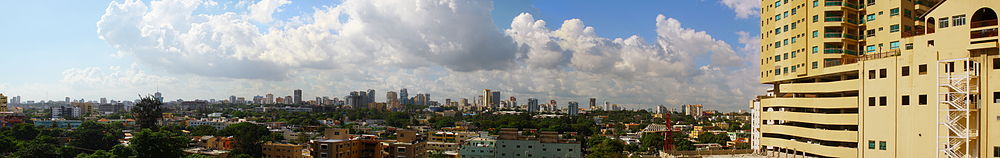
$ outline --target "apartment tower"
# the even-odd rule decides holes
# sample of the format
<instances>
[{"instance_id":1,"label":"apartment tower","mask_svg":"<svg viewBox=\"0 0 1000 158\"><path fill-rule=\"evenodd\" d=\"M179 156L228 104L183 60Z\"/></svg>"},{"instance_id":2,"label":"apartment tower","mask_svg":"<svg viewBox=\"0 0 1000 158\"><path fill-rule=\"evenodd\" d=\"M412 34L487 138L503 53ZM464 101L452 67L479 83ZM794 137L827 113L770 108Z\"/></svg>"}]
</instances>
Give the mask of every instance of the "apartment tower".
<instances>
[{"instance_id":1,"label":"apartment tower","mask_svg":"<svg viewBox=\"0 0 1000 158\"><path fill-rule=\"evenodd\" d=\"M762 0L761 33L760 83L773 85L773 96L760 96L760 153L769 156L850 157L1000 157L1000 98L1000 85L991 85L989 81L1000 81L1000 63L997 46L997 15L993 8L1000 8L1000 1L988 0Z\"/></svg>"}]
</instances>

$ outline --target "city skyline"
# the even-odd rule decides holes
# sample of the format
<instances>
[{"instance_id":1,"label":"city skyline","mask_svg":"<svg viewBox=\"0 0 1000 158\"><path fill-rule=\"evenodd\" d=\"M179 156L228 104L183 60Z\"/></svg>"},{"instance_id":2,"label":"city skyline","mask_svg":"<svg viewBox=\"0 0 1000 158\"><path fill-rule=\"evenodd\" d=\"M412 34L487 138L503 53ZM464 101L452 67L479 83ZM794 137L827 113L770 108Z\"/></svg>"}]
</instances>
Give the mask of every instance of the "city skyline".
<instances>
[{"instance_id":1,"label":"city skyline","mask_svg":"<svg viewBox=\"0 0 1000 158\"><path fill-rule=\"evenodd\" d=\"M8 96L23 96L22 100L61 100L65 97L118 100L134 100L136 94L164 93L165 100L187 99L225 99L232 95L250 97L271 93L277 96L292 96L295 89L303 90L302 101L319 96L342 97L352 91L374 89L381 102L387 92L407 88L410 95L430 93L435 101L473 99L484 89L498 90L505 96L551 100L586 102L592 97L615 103L653 107L657 105L706 104L728 112L744 108L747 100L764 89L752 79L757 75L759 1L735 0L676 2L643 1L623 4L593 1L494 1L457 1L446 3L403 1L207 1L166 1L66 2L50 5L33 2L0 2L9 7L0 12L9 15L30 15L34 18L18 17L10 22L21 24L0 26L6 36L0 38L6 59L0 66L12 69L8 78L0 79L0 92ZM60 9L80 14L65 16L44 11Z\"/></svg>"}]
</instances>

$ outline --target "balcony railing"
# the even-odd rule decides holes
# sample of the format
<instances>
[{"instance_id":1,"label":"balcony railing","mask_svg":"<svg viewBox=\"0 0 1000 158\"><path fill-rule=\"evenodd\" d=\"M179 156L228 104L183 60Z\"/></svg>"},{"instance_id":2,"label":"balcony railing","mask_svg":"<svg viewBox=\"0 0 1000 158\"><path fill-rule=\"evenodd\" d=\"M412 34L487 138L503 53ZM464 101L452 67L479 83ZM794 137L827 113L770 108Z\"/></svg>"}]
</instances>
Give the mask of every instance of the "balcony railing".
<instances>
[{"instance_id":1,"label":"balcony railing","mask_svg":"<svg viewBox=\"0 0 1000 158\"><path fill-rule=\"evenodd\" d=\"M841 33L825 33L824 36L826 38L845 38L857 40L860 40L860 37L857 35Z\"/></svg>"},{"instance_id":2,"label":"balcony railing","mask_svg":"<svg viewBox=\"0 0 1000 158\"><path fill-rule=\"evenodd\" d=\"M858 62L857 58L849 57L844 56L846 57L838 59L832 60L824 60L824 67L830 67L842 65L849 64L857 63Z\"/></svg>"},{"instance_id":3,"label":"balcony railing","mask_svg":"<svg viewBox=\"0 0 1000 158\"><path fill-rule=\"evenodd\" d=\"M844 18L842 17L825 17L824 21L829 22L839 22L843 21Z\"/></svg>"},{"instance_id":4,"label":"balcony railing","mask_svg":"<svg viewBox=\"0 0 1000 158\"><path fill-rule=\"evenodd\" d=\"M970 31L970 38L972 39L990 37L994 37L998 36L998 30L997 28L993 28L991 29L986 29L980 30Z\"/></svg>"},{"instance_id":5,"label":"balcony railing","mask_svg":"<svg viewBox=\"0 0 1000 158\"><path fill-rule=\"evenodd\" d=\"M884 58L897 56L901 55L901 53L900 49L891 49L891 50L883 52L880 52L862 55L860 56L860 60L864 61L869 60L879 59Z\"/></svg>"},{"instance_id":6,"label":"balcony railing","mask_svg":"<svg viewBox=\"0 0 1000 158\"><path fill-rule=\"evenodd\" d=\"M827 48L825 49L824 50L824 54L845 54L856 55L858 54L856 50L845 49L837 48Z\"/></svg>"},{"instance_id":7,"label":"balcony railing","mask_svg":"<svg viewBox=\"0 0 1000 158\"><path fill-rule=\"evenodd\" d=\"M970 28L976 28L990 26L996 26L998 23L999 22L995 19L991 20L988 20L974 21L970 23Z\"/></svg>"},{"instance_id":8,"label":"balcony railing","mask_svg":"<svg viewBox=\"0 0 1000 158\"><path fill-rule=\"evenodd\" d=\"M846 3L842 1L826 1L824 5L827 6L844 6L852 8L858 9L862 8L859 5L851 3Z\"/></svg>"}]
</instances>

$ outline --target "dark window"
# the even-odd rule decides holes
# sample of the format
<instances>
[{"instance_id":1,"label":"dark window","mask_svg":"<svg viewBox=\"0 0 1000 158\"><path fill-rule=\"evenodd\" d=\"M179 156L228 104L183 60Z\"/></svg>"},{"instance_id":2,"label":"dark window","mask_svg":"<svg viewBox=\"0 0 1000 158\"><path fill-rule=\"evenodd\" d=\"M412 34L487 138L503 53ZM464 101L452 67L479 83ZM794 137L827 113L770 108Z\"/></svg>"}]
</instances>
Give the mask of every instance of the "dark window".
<instances>
[{"instance_id":1,"label":"dark window","mask_svg":"<svg viewBox=\"0 0 1000 158\"><path fill-rule=\"evenodd\" d=\"M879 150L886 150L887 148L887 142L883 141L880 141L879 144Z\"/></svg>"},{"instance_id":2,"label":"dark window","mask_svg":"<svg viewBox=\"0 0 1000 158\"><path fill-rule=\"evenodd\" d=\"M994 150L993 148L994 152L993 153L994 157L1000 157L1000 146L994 146Z\"/></svg>"},{"instance_id":3,"label":"dark window","mask_svg":"<svg viewBox=\"0 0 1000 158\"><path fill-rule=\"evenodd\" d=\"M994 103L1000 103L1000 92L995 92L993 93Z\"/></svg>"},{"instance_id":4,"label":"dark window","mask_svg":"<svg viewBox=\"0 0 1000 158\"><path fill-rule=\"evenodd\" d=\"M945 64L945 71L946 73L955 72L954 66L955 68L955 62L949 62Z\"/></svg>"},{"instance_id":5,"label":"dark window","mask_svg":"<svg viewBox=\"0 0 1000 158\"><path fill-rule=\"evenodd\" d=\"M994 58L993 61L993 69L1000 69L1000 58Z\"/></svg>"},{"instance_id":6,"label":"dark window","mask_svg":"<svg viewBox=\"0 0 1000 158\"><path fill-rule=\"evenodd\" d=\"M875 141L869 140L868 143L868 148L871 149L875 149L876 144Z\"/></svg>"},{"instance_id":7,"label":"dark window","mask_svg":"<svg viewBox=\"0 0 1000 158\"><path fill-rule=\"evenodd\" d=\"M875 79L876 73L876 71L874 70L869 70L868 79Z\"/></svg>"},{"instance_id":8,"label":"dark window","mask_svg":"<svg viewBox=\"0 0 1000 158\"><path fill-rule=\"evenodd\" d=\"M927 65L925 64L921 64L923 65L919 65L918 68L918 74L923 75L927 73Z\"/></svg>"},{"instance_id":9,"label":"dark window","mask_svg":"<svg viewBox=\"0 0 1000 158\"><path fill-rule=\"evenodd\" d=\"M880 75L879 73L879 78L886 78L887 76L887 69L880 69L879 71Z\"/></svg>"},{"instance_id":10,"label":"dark window","mask_svg":"<svg viewBox=\"0 0 1000 158\"><path fill-rule=\"evenodd\" d=\"M887 104L887 98L886 96L883 96L879 97L879 105L882 106L886 106Z\"/></svg>"},{"instance_id":11,"label":"dark window","mask_svg":"<svg viewBox=\"0 0 1000 158\"><path fill-rule=\"evenodd\" d=\"M910 69L909 66L903 66L901 69L901 76L909 76Z\"/></svg>"},{"instance_id":12,"label":"dark window","mask_svg":"<svg viewBox=\"0 0 1000 158\"><path fill-rule=\"evenodd\" d=\"M905 95L901 96L901 105L910 105L910 96L908 95Z\"/></svg>"},{"instance_id":13,"label":"dark window","mask_svg":"<svg viewBox=\"0 0 1000 158\"><path fill-rule=\"evenodd\" d=\"M867 105L871 106L875 106L876 104L876 98L874 97L870 97L868 98L869 102L868 100L869 104Z\"/></svg>"},{"instance_id":14,"label":"dark window","mask_svg":"<svg viewBox=\"0 0 1000 158\"><path fill-rule=\"evenodd\" d=\"M918 98L918 104L921 105L927 105L927 95L919 95Z\"/></svg>"}]
</instances>

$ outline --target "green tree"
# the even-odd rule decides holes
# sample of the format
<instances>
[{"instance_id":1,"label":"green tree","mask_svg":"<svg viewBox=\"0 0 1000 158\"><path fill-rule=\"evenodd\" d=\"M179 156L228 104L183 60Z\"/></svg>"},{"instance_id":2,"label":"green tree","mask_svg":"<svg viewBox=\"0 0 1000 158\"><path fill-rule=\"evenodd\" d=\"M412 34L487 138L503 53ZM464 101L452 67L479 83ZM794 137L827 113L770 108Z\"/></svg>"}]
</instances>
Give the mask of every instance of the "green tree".
<instances>
[{"instance_id":1,"label":"green tree","mask_svg":"<svg viewBox=\"0 0 1000 158\"><path fill-rule=\"evenodd\" d=\"M109 126L104 124L100 124L92 121L87 121L83 123L79 127L70 133L71 138L74 140L70 142L70 146L92 150L109 150L118 143L118 139L122 138L123 134L117 130L113 129Z\"/></svg>"},{"instance_id":2,"label":"green tree","mask_svg":"<svg viewBox=\"0 0 1000 158\"><path fill-rule=\"evenodd\" d=\"M191 133L191 135L195 136L199 136L214 135L217 133L217 129L215 127L206 125L200 125L192 128Z\"/></svg>"},{"instance_id":3,"label":"green tree","mask_svg":"<svg viewBox=\"0 0 1000 158\"><path fill-rule=\"evenodd\" d=\"M204 155L196 154L190 154L192 155L188 155L183 158L212 158L214 157Z\"/></svg>"},{"instance_id":4,"label":"green tree","mask_svg":"<svg viewBox=\"0 0 1000 158\"><path fill-rule=\"evenodd\" d=\"M158 98L148 95L144 97L140 96L141 98L139 102L132 109L133 114L136 119L136 123L139 124L140 128L147 129L157 129L158 123L162 117L163 109L161 109L162 102Z\"/></svg>"},{"instance_id":5,"label":"green tree","mask_svg":"<svg viewBox=\"0 0 1000 158\"><path fill-rule=\"evenodd\" d=\"M15 152L17 148L17 142L15 139L8 137L0 137L0 156L5 155L8 153Z\"/></svg>"},{"instance_id":6,"label":"green tree","mask_svg":"<svg viewBox=\"0 0 1000 158\"><path fill-rule=\"evenodd\" d=\"M121 145L115 145L110 152L114 154L115 155L122 157L130 157L138 155L134 149L127 146Z\"/></svg>"},{"instance_id":7,"label":"green tree","mask_svg":"<svg viewBox=\"0 0 1000 158\"><path fill-rule=\"evenodd\" d=\"M610 139L606 137L601 136L597 136L591 138L588 142L589 146L590 154L585 157L590 158L623 158L627 156L622 152L625 148L624 142L618 140Z\"/></svg>"},{"instance_id":8,"label":"green tree","mask_svg":"<svg viewBox=\"0 0 1000 158\"><path fill-rule=\"evenodd\" d=\"M246 122L242 122L244 123L240 123L229 125L219 133L223 135L232 136L236 139L234 147L233 153L238 154L246 154L253 157L262 157L261 147L262 149L262 140L270 140L270 131L264 126Z\"/></svg>"},{"instance_id":9,"label":"green tree","mask_svg":"<svg viewBox=\"0 0 1000 158\"><path fill-rule=\"evenodd\" d=\"M136 152L138 157L179 157L183 156L182 148L186 147L187 138L183 137L178 134L167 131L154 131L147 129L143 129L141 132L137 133L130 143L131 143L130 147Z\"/></svg>"},{"instance_id":10,"label":"green tree","mask_svg":"<svg viewBox=\"0 0 1000 158\"><path fill-rule=\"evenodd\" d=\"M76 156L75 158L124 158L113 154L113 153L103 150L98 150L93 153L90 154L82 153Z\"/></svg>"},{"instance_id":11,"label":"green tree","mask_svg":"<svg viewBox=\"0 0 1000 158\"><path fill-rule=\"evenodd\" d=\"M716 143L721 145L725 145L727 143L726 142L730 141L728 136L724 134L702 133L704 134L702 134L698 135L698 142L701 143Z\"/></svg>"},{"instance_id":12,"label":"green tree","mask_svg":"<svg viewBox=\"0 0 1000 158\"><path fill-rule=\"evenodd\" d=\"M17 152L14 152L13 155L18 155L15 157L24 158L46 158L59 157L58 152L53 152L57 150L57 146L48 143L43 140L33 140L29 142L19 143Z\"/></svg>"},{"instance_id":13,"label":"green tree","mask_svg":"<svg viewBox=\"0 0 1000 158\"><path fill-rule=\"evenodd\" d=\"M658 133L644 133L640 138L640 143L642 146L644 148L656 150L662 149L664 145L664 138L662 134Z\"/></svg>"},{"instance_id":14,"label":"green tree","mask_svg":"<svg viewBox=\"0 0 1000 158\"><path fill-rule=\"evenodd\" d=\"M40 133L38 129L36 129L34 125L25 123L18 123L20 124L15 124L11 130L12 136L17 139L20 140L25 140L25 141L34 139Z\"/></svg>"}]
</instances>

